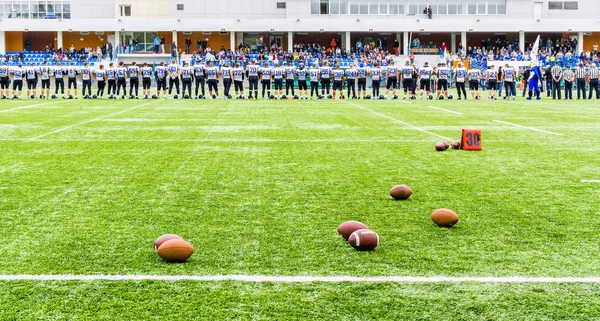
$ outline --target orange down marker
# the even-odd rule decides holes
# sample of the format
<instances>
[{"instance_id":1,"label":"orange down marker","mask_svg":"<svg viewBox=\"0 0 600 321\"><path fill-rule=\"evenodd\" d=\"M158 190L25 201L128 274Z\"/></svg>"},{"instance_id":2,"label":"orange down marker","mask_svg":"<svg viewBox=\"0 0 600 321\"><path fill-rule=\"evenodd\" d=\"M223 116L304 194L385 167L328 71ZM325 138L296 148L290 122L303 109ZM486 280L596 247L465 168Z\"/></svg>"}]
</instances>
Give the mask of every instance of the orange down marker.
<instances>
[{"instance_id":1,"label":"orange down marker","mask_svg":"<svg viewBox=\"0 0 600 321\"><path fill-rule=\"evenodd\" d=\"M473 150L478 151L482 150L481 130L477 129L462 129L461 148L464 150Z\"/></svg>"}]
</instances>

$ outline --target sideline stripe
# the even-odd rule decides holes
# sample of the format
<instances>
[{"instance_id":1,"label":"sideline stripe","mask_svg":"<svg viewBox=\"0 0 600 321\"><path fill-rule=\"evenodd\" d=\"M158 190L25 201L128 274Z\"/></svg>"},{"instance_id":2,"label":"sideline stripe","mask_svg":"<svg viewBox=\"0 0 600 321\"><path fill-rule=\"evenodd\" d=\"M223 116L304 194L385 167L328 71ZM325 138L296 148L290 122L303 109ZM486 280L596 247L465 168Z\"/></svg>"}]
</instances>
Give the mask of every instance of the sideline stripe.
<instances>
[{"instance_id":1,"label":"sideline stripe","mask_svg":"<svg viewBox=\"0 0 600 321\"><path fill-rule=\"evenodd\" d=\"M354 103L349 102L347 103L357 108L362 109L379 116L393 121L404 125L418 131L443 139L447 140L451 140L450 138L431 132L415 126L406 122L391 117L374 111L370 109Z\"/></svg>"},{"instance_id":2,"label":"sideline stripe","mask_svg":"<svg viewBox=\"0 0 600 321\"><path fill-rule=\"evenodd\" d=\"M32 105L29 105L15 108L4 110L0 110L0 113L10 112L13 111L30 108L47 105L52 104L61 103L67 103L73 101L71 100L68 100L64 101L60 101L50 102Z\"/></svg>"},{"instance_id":3,"label":"sideline stripe","mask_svg":"<svg viewBox=\"0 0 600 321\"><path fill-rule=\"evenodd\" d=\"M103 116L75 124L63 127L53 131L30 138L30 140L35 140L60 132L76 127L82 125L100 120L106 118L118 115L150 104L158 102L159 100L135 106L131 108L126 109L119 112L108 115Z\"/></svg>"},{"instance_id":4,"label":"sideline stripe","mask_svg":"<svg viewBox=\"0 0 600 321\"><path fill-rule=\"evenodd\" d=\"M444 111L450 113L456 114L458 115L462 115L462 113L446 109L433 106L426 106L430 108L439 110Z\"/></svg>"},{"instance_id":5,"label":"sideline stripe","mask_svg":"<svg viewBox=\"0 0 600 321\"><path fill-rule=\"evenodd\" d=\"M586 183L600 183L600 180L581 180L581 182Z\"/></svg>"},{"instance_id":6,"label":"sideline stripe","mask_svg":"<svg viewBox=\"0 0 600 321\"><path fill-rule=\"evenodd\" d=\"M539 132L550 134L552 135L563 136L562 134L552 132L539 129L525 126L520 125L503 121L497 120L493 120L494 122L506 124L521 128L527 129Z\"/></svg>"},{"instance_id":7,"label":"sideline stripe","mask_svg":"<svg viewBox=\"0 0 600 321\"><path fill-rule=\"evenodd\" d=\"M344 282L355 283L463 283L467 282L474 283L600 283L600 277L524 277L520 276L506 277L469 277L429 276L418 277L412 276L392 276L370 277L340 276L277 276L255 275L75 275L67 274L45 275L17 274L19 275L0 275L0 281L205 281L231 281L255 283L311 283L315 282L330 283L340 283Z\"/></svg>"}]
</instances>

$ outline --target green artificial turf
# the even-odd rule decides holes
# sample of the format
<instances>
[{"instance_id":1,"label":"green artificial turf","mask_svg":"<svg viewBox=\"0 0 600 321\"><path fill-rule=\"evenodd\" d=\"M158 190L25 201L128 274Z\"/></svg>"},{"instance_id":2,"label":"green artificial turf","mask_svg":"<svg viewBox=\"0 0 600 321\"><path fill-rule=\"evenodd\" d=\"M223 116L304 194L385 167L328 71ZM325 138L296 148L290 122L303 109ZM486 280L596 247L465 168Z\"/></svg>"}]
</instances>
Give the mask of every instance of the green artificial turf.
<instances>
[{"instance_id":1,"label":"green artificial turf","mask_svg":"<svg viewBox=\"0 0 600 321\"><path fill-rule=\"evenodd\" d=\"M435 276L599 276L600 183L581 183L583 179L600 180L600 159L597 138L600 134L600 106L597 101L518 101L345 101L159 100L1 101L0 113L0 274L118 274L203 275L226 274L270 275ZM0 319L67 319L70 312L82 319L177 319L176 312L162 308L164 293L176 293L166 301L180 307L187 298L192 303L180 319L208 319L214 306L214 319L436 319L447 312L448 319L484 319L581 320L600 312L584 304L597 301L598 285L406 284L275 284L261 285L230 282L2 282L1 306L13 303L12 309L0 311ZM185 264L164 264L153 251L152 240L165 233L177 233L195 245L195 255ZM336 233L336 226L346 220L360 220L378 233L382 242L374 252L353 251ZM482 129L483 152L455 151L436 152L433 145L443 137L459 140L462 127ZM461 217L454 229L437 228L428 217L436 208L451 208ZM415 192L408 201L392 201L387 193L394 184L408 184ZM108 301L92 314L84 314L104 295ZM559 135L518 127L494 120L535 128ZM60 305L62 296L71 294L72 302ZM456 114L427 106L463 113Z\"/></svg>"}]
</instances>

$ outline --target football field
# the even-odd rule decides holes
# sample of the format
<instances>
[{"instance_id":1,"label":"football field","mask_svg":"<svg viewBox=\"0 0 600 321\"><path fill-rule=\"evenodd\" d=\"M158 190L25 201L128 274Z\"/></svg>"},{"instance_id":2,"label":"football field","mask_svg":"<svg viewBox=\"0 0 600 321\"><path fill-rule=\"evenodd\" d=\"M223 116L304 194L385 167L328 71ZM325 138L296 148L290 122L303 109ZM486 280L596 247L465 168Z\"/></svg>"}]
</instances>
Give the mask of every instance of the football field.
<instances>
[{"instance_id":1,"label":"football field","mask_svg":"<svg viewBox=\"0 0 600 321\"><path fill-rule=\"evenodd\" d=\"M287 100L30 100L0 101L0 320L600 320L600 106L597 101L526 101L520 96L517 101L445 101ZM360 220L380 235L380 245L372 252L357 252L336 233L337 225L346 220ZM165 233L176 233L194 245L195 253L185 264L167 264L156 255L151 242ZM483 151L434 151L435 142L459 140L463 128L482 129ZM461 219L453 228L439 228L428 217L437 208L452 208ZM387 192L395 184L406 184L414 190L411 199L394 202Z\"/></svg>"}]
</instances>

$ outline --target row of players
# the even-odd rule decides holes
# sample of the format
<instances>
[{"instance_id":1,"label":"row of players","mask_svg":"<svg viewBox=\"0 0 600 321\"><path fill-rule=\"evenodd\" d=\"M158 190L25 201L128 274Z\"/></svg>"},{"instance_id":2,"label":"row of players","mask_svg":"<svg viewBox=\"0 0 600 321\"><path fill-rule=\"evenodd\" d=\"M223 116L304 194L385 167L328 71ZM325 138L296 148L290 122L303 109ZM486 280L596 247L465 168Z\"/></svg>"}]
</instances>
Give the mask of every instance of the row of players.
<instances>
[{"instance_id":1,"label":"row of players","mask_svg":"<svg viewBox=\"0 0 600 321\"><path fill-rule=\"evenodd\" d=\"M420 98L433 99L432 92L437 90L437 98L449 98L448 89L449 82L454 80L458 93L458 99L467 98L466 82L468 82L472 98L479 99L479 85L483 78L489 86L488 98L492 99L498 82L503 82L507 93L505 99L516 96L516 79L518 71L507 65L500 73L492 66L484 73L473 67L467 70L461 62L453 71L443 63L431 69L427 62L419 70L408 61L400 68L396 67L393 59L384 69L376 64L370 68L352 65L344 71L338 64L332 69L326 60L322 66L314 65L308 70L301 63L298 69L290 63L284 66L269 67L267 63L261 68L254 60L244 68L237 63L232 66L228 63L216 68L213 63L190 65L186 62L181 66L174 60L168 66L163 63L153 68L144 63L141 68L134 62L126 68L122 62L116 67L111 63L106 70L102 64L95 71L86 62L83 67L76 67L73 62L65 68L60 64L51 68L46 61L42 67L31 66L26 68L21 66L11 69L5 65L0 67L0 81L2 98L9 97L9 85L12 79L12 97L17 99L21 96L24 79L27 85L27 96L36 97L38 81L41 77L41 98L50 98L50 77L55 78L55 91L51 98L58 97L59 90L64 99L65 86L63 78L67 78L67 96L72 98L71 89L77 99L77 76L81 77L84 97L103 97L105 88L109 98L120 97L122 88L122 97L127 97L127 81L129 85L130 98L138 98L140 77L142 81L142 94L145 99L150 98L150 90L153 76L157 84L157 95L153 98L159 98L162 90L164 98L170 97L174 88L178 97L206 98L205 88L207 84L210 98L219 98L219 80L223 79L224 98L233 98L230 94L232 84L237 98L243 98L245 77L249 80L249 99L259 98L259 82L262 86L262 97L277 98L287 97L291 90L292 97L308 100L310 84L310 98L316 97L344 98L343 88L347 87L347 97L367 99L367 77L372 78L372 98L387 99L391 89L393 99L399 99L396 93L401 84L404 91L404 99L410 98L415 99L418 89ZM386 80L385 95L380 94L381 82ZM97 84L97 93L92 95L92 84L95 80ZM295 83L296 79L298 83L299 97L295 93ZM192 85L195 81L195 95L192 97ZM180 94L180 82L184 94ZM273 83L274 95L270 95ZM319 96L319 83L321 91Z\"/></svg>"}]
</instances>

